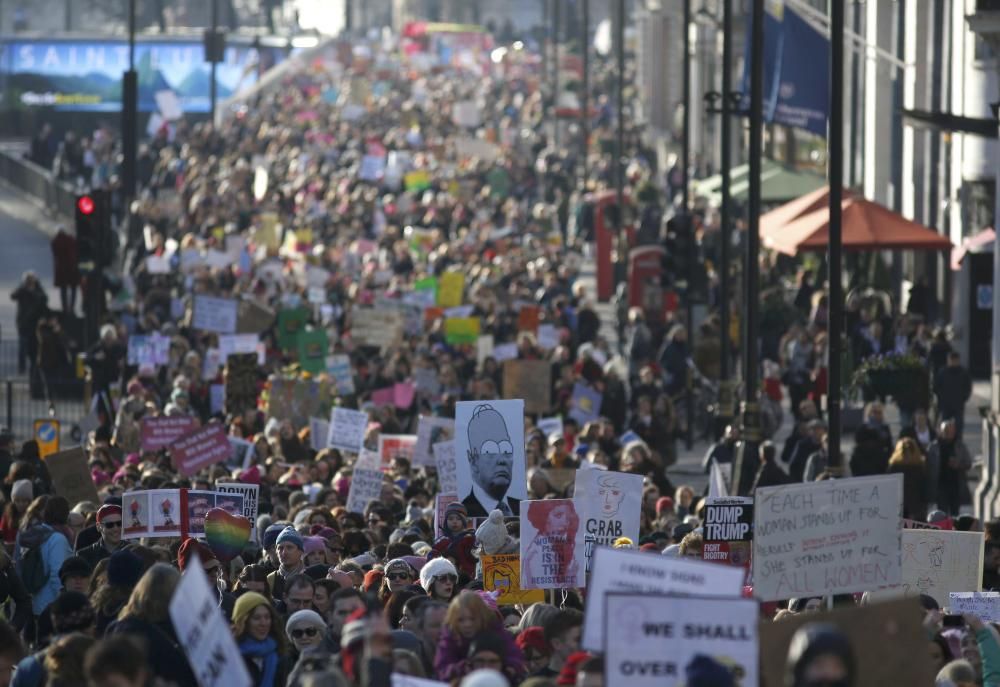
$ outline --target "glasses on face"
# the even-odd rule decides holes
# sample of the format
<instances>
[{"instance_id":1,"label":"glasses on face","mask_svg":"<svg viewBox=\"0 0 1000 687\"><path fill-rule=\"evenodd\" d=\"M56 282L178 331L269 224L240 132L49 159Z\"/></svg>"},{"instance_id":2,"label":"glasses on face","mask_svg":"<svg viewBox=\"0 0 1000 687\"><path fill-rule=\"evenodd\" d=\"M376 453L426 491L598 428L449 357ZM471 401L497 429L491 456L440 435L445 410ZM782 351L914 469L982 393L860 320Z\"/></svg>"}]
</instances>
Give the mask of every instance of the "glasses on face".
<instances>
[{"instance_id":1,"label":"glasses on face","mask_svg":"<svg viewBox=\"0 0 1000 687\"><path fill-rule=\"evenodd\" d=\"M308 627L310 628L297 629L291 630L291 635L293 639L300 639L304 637L308 637L310 638L314 637L319 633L318 629L313 627Z\"/></svg>"},{"instance_id":2,"label":"glasses on face","mask_svg":"<svg viewBox=\"0 0 1000 687\"><path fill-rule=\"evenodd\" d=\"M410 576L408 573L400 572L398 573L391 573L387 575L387 579L391 581L406 581L410 580Z\"/></svg>"},{"instance_id":3,"label":"glasses on face","mask_svg":"<svg viewBox=\"0 0 1000 687\"><path fill-rule=\"evenodd\" d=\"M102 526L106 529L111 529L120 528L122 525L122 521L103 521Z\"/></svg>"},{"instance_id":4,"label":"glasses on face","mask_svg":"<svg viewBox=\"0 0 1000 687\"><path fill-rule=\"evenodd\" d=\"M457 582L457 576L452 574L441 575L435 576L434 581L437 582L450 582L454 583Z\"/></svg>"}]
</instances>

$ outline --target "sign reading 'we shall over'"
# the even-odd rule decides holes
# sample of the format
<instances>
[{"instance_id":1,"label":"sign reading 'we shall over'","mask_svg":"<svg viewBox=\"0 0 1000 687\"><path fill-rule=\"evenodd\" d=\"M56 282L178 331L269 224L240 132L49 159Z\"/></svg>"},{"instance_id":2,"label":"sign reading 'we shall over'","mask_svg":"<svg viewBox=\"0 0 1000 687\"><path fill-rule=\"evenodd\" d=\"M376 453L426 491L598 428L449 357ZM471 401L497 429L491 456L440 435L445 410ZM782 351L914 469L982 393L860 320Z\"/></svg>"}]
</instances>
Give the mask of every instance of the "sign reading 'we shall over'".
<instances>
[{"instance_id":1,"label":"sign reading 'we shall over'","mask_svg":"<svg viewBox=\"0 0 1000 687\"><path fill-rule=\"evenodd\" d=\"M757 489L756 493L753 560L753 584L755 596L762 601L873 590L901 583L902 475L896 474Z\"/></svg>"}]
</instances>

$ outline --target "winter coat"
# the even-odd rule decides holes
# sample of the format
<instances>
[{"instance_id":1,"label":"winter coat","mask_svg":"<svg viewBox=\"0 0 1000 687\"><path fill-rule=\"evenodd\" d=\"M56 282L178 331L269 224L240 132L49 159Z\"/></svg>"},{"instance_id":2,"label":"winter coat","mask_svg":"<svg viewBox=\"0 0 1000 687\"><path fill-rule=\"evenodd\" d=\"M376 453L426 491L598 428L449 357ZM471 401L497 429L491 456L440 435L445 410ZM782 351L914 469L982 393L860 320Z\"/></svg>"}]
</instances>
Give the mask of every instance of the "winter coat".
<instances>
[{"instance_id":1,"label":"winter coat","mask_svg":"<svg viewBox=\"0 0 1000 687\"><path fill-rule=\"evenodd\" d=\"M17 303L16 318L16 324L18 331L21 335L34 336L37 323L48 311L47 294L38 286L31 288L21 284L11 295L11 299Z\"/></svg>"},{"instance_id":2,"label":"winter coat","mask_svg":"<svg viewBox=\"0 0 1000 687\"><path fill-rule=\"evenodd\" d=\"M927 487L928 477L925 464L921 463L895 463L888 466L888 474L903 474L903 517L910 519L922 521L926 519L928 512Z\"/></svg>"},{"instance_id":3,"label":"winter coat","mask_svg":"<svg viewBox=\"0 0 1000 687\"><path fill-rule=\"evenodd\" d=\"M437 679L449 682L466 674L470 669L467 657L471 642L452 631L449 627L445 626L441 632L434 663ZM526 669L523 652L516 644L514 636L505 630L502 620L498 617L489 631L502 639L505 649L503 659L504 666L511 669L517 676L523 676Z\"/></svg>"},{"instance_id":4,"label":"winter coat","mask_svg":"<svg viewBox=\"0 0 1000 687\"><path fill-rule=\"evenodd\" d=\"M19 531L15 545L15 561L19 567L26 549L40 547L46 580L44 587L32 596L32 612L37 616L54 601L63 586L58 573L66 558L73 555L72 548L67 538L60 532L48 525L39 522Z\"/></svg>"},{"instance_id":5,"label":"winter coat","mask_svg":"<svg viewBox=\"0 0 1000 687\"><path fill-rule=\"evenodd\" d=\"M51 249L53 257L54 284L57 288L78 286L81 279L78 264L78 250L76 238L61 229L51 241Z\"/></svg>"},{"instance_id":6,"label":"winter coat","mask_svg":"<svg viewBox=\"0 0 1000 687\"><path fill-rule=\"evenodd\" d=\"M122 634L131 636L141 640L149 648L147 662L154 676L168 682L195 687L197 683L195 676L181 647L170 620L154 623L131 616L110 623L106 632L107 636Z\"/></svg>"},{"instance_id":7,"label":"winter coat","mask_svg":"<svg viewBox=\"0 0 1000 687\"><path fill-rule=\"evenodd\" d=\"M946 418L960 412L972 393L972 382L969 374L962 366L945 366L937 374L934 381L934 390L942 416Z\"/></svg>"}]
</instances>

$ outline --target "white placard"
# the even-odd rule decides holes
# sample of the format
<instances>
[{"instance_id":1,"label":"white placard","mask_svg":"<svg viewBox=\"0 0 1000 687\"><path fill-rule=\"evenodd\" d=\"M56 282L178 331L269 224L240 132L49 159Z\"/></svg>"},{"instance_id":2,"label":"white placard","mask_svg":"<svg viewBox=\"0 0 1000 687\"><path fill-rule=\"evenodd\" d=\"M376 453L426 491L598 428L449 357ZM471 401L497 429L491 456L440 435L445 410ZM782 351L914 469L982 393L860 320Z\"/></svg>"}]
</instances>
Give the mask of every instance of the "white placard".
<instances>
[{"instance_id":1,"label":"white placard","mask_svg":"<svg viewBox=\"0 0 1000 687\"><path fill-rule=\"evenodd\" d=\"M439 490L442 493L457 493L457 476L455 452L455 441L444 441L432 445L432 451L434 455L438 478Z\"/></svg>"},{"instance_id":2,"label":"white placard","mask_svg":"<svg viewBox=\"0 0 1000 687\"><path fill-rule=\"evenodd\" d=\"M183 111L180 100L175 92L171 90L161 90L154 93L154 96L159 112L165 120L171 121L179 119L183 117Z\"/></svg>"},{"instance_id":3,"label":"white placard","mask_svg":"<svg viewBox=\"0 0 1000 687\"><path fill-rule=\"evenodd\" d=\"M875 592L874 598L912 597L921 594L928 594L944 606L948 605L950 592L977 592L981 589L984 549L984 536L982 532L969 532L927 529L904 529L902 535L902 576L900 586Z\"/></svg>"},{"instance_id":4,"label":"white placard","mask_svg":"<svg viewBox=\"0 0 1000 687\"><path fill-rule=\"evenodd\" d=\"M624 536L636 543L639 539L644 475L597 470L577 470L575 477L573 499L581 519L586 540L594 546L612 546L617 538Z\"/></svg>"},{"instance_id":5,"label":"white placard","mask_svg":"<svg viewBox=\"0 0 1000 687\"><path fill-rule=\"evenodd\" d=\"M755 496L753 563L754 596L763 601L866 591L901 583L902 474L894 474L764 488L758 489Z\"/></svg>"},{"instance_id":6,"label":"white placard","mask_svg":"<svg viewBox=\"0 0 1000 687\"><path fill-rule=\"evenodd\" d=\"M149 274L169 274L171 270L170 260L169 256L163 255L154 255L156 254L146 256L146 269Z\"/></svg>"},{"instance_id":7,"label":"white placard","mask_svg":"<svg viewBox=\"0 0 1000 687\"><path fill-rule=\"evenodd\" d=\"M329 427L329 422L312 416L309 420L310 432L311 448L318 452L328 447Z\"/></svg>"},{"instance_id":8,"label":"white placard","mask_svg":"<svg viewBox=\"0 0 1000 687\"><path fill-rule=\"evenodd\" d=\"M545 418L541 418L537 421L536 426L543 434L546 438L555 435L562 436L564 431L563 420L560 416Z\"/></svg>"},{"instance_id":9,"label":"white placard","mask_svg":"<svg viewBox=\"0 0 1000 687\"><path fill-rule=\"evenodd\" d=\"M218 337L219 345L219 350L224 360L228 359L229 355L252 353L257 353L258 357L258 364L264 365L266 361L266 347L264 343L259 341L259 335L250 333L252 334L240 334L222 335Z\"/></svg>"},{"instance_id":10,"label":"white placard","mask_svg":"<svg viewBox=\"0 0 1000 687\"><path fill-rule=\"evenodd\" d=\"M479 108L475 101L467 100L454 103L452 107L452 117L453 123L457 126L469 128L478 127L481 122L481 116Z\"/></svg>"},{"instance_id":11,"label":"white placard","mask_svg":"<svg viewBox=\"0 0 1000 687\"><path fill-rule=\"evenodd\" d=\"M548 499L523 502L520 520L521 589L547 589L580 588L585 584L585 543L580 519L572 499Z\"/></svg>"},{"instance_id":12,"label":"white placard","mask_svg":"<svg viewBox=\"0 0 1000 687\"><path fill-rule=\"evenodd\" d=\"M1000 622L1000 592L950 592L948 607L951 614L970 614L979 618L984 622Z\"/></svg>"},{"instance_id":13,"label":"white placard","mask_svg":"<svg viewBox=\"0 0 1000 687\"><path fill-rule=\"evenodd\" d=\"M347 510L351 512L363 513L369 502L380 498L383 479L383 473L379 470L366 467L360 467L361 461L353 470L348 498L346 506Z\"/></svg>"},{"instance_id":14,"label":"white placard","mask_svg":"<svg viewBox=\"0 0 1000 687\"><path fill-rule=\"evenodd\" d=\"M499 363L502 363L507 360L517 359L519 354L517 343L510 343L498 344L494 346L492 353L493 358Z\"/></svg>"},{"instance_id":15,"label":"white placard","mask_svg":"<svg viewBox=\"0 0 1000 687\"><path fill-rule=\"evenodd\" d=\"M241 654L234 640L227 621L220 609L215 591L210 585L196 554L193 564L189 565L176 587L170 602L169 612L179 642L201 687L249 687L253 684Z\"/></svg>"},{"instance_id":16,"label":"white placard","mask_svg":"<svg viewBox=\"0 0 1000 687\"><path fill-rule=\"evenodd\" d=\"M327 372L333 379L336 385L337 395L349 395L354 393L355 389L353 379L353 373L349 356L341 354L326 357L326 362Z\"/></svg>"},{"instance_id":17,"label":"white placard","mask_svg":"<svg viewBox=\"0 0 1000 687\"><path fill-rule=\"evenodd\" d=\"M612 593L605 596L605 684L635 687L667 687L686 684L686 668L695 656L704 655L714 659L741 676L739 683L742 687L755 687L758 683L758 651L757 628L759 612L757 603L749 599L725 599Z\"/></svg>"},{"instance_id":18,"label":"white placard","mask_svg":"<svg viewBox=\"0 0 1000 687\"><path fill-rule=\"evenodd\" d=\"M537 331L537 343L540 348L544 350L551 350L557 347L560 343L560 338L558 329L554 325L548 324L540 324Z\"/></svg>"},{"instance_id":19,"label":"white placard","mask_svg":"<svg viewBox=\"0 0 1000 687\"><path fill-rule=\"evenodd\" d=\"M514 516L519 515L519 503L527 498L524 445L524 402L521 398L512 400L464 401L456 402L455 447L457 492L465 505L470 517L487 517L491 508L502 498ZM476 467L472 463L476 455L481 456ZM480 492L487 503L480 503Z\"/></svg>"},{"instance_id":20,"label":"white placard","mask_svg":"<svg viewBox=\"0 0 1000 687\"><path fill-rule=\"evenodd\" d=\"M448 683L422 678L415 677L398 673L391 673L391 687L448 687Z\"/></svg>"},{"instance_id":21,"label":"white placard","mask_svg":"<svg viewBox=\"0 0 1000 687\"><path fill-rule=\"evenodd\" d=\"M238 483L228 483L216 482L215 490L219 492L238 494L243 494L243 516L249 520L251 525L251 537L254 541L258 541L256 523L258 515L259 493L260 486L256 484Z\"/></svg>"},{"instance_id":22,"label":"white placard","mask_svg":"<svg viewBox=\"0 0 1000 687\"><path fill-rule=\"evenodd\" d=\"M339 407L335 407L331 412L328 441L327 442L328 447L355 453L360 453L369 419L367 412Z\"/></svg>"},{"instance_id":23,"label":"white placard","mask_svg":"<svg viewBox=\"0 0 1000 687\"><path fill-rule=\"evenodd\" d=\"M235 299L222 298L200 295L195 295L192 322L192 328L224 334L233 334L236 330L238 303Z\"/></svg>"},{"instance_id":24,"label":"white placard","mask_svg":"<svg viewBox=\"0 0 1000 687\"><path fill-rule=\"evenodd\" d=\"M413 456L413 465L435 465L431 447L435 444L446 441L454 440L454 430L455 424L453 419L429 416L420 416L418 423L417 440Z\"/></svg>"},{"instance_id":25,"label":"white placard","mask_svg":"<svg viewBox=\"0 0 1000 687\"><path fill-rule=\"evenodd\" d=\"M481 367L486 358L493 354L494 346L494 337L491 333L484 335L480 335L477 340L477 365Z\"/></svg>"},{"instance_id":26,"label":"white placard","mask_svg":"<svg viewBox=\"0 0 1000 687\"><path fill-rule=\"evenodd\" d=\"M582 647L591 651L604 651L604 596L609 592L628 592L658 594L682 594L692 596L725 597L735 598L741 596L745 574L742 568L723 566L689 559L658 556L633 550L598 547L594 551L591 575L588 585L588 601L586 605Z\"/></svg>"}]
</instances>

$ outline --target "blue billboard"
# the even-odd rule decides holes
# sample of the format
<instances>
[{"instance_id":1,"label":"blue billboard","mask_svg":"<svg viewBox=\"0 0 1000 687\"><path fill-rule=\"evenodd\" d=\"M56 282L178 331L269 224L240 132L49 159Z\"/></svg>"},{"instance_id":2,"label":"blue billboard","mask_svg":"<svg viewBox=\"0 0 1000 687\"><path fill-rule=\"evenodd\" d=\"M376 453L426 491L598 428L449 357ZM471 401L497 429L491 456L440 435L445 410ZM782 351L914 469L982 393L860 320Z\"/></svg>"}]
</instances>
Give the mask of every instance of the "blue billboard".
<instances>
[{"instance_id":1,"label":"blue billboard","mask_svg":"<svg viewBox=\"0 0 1000 687\"><path fill-rule=\"evenodd\" d=\"M763 115L766 122L780 124L805 130L826 138L829 107L829 40L805 21L802 17L782 2L766 2L765 6L763 72ZM752 21L748 21L745 61L746 68L743 80L744 107L749 105L749 76L751 35L750 28Z\"/></svg>"},{"instance_id":2,"label":"blue billboard","mask_svg":"<svg viewBox=\"0 0 1000 687\"><path fill-rule=\"evenodd\" d=\"M129 47L126 41L116 39L68 40L15 39L0 41L0 81L3 85L5 108L12 109L45 107L61 111L112 112L120 110L122 74L129 66ZM135 47L135 68L138 73L139 95L138 107L141 112L157 111L155 93L169 89L176 94L185 113L207 113L210 108L210 64L204 61L204 47L201 38L176 38L172 39L138 41ZM216 82L219 101L255 83L259 75L284 58L284 49L230 43L225 52L225 60L217 65Z\"/></svg>"}]
</instances>

